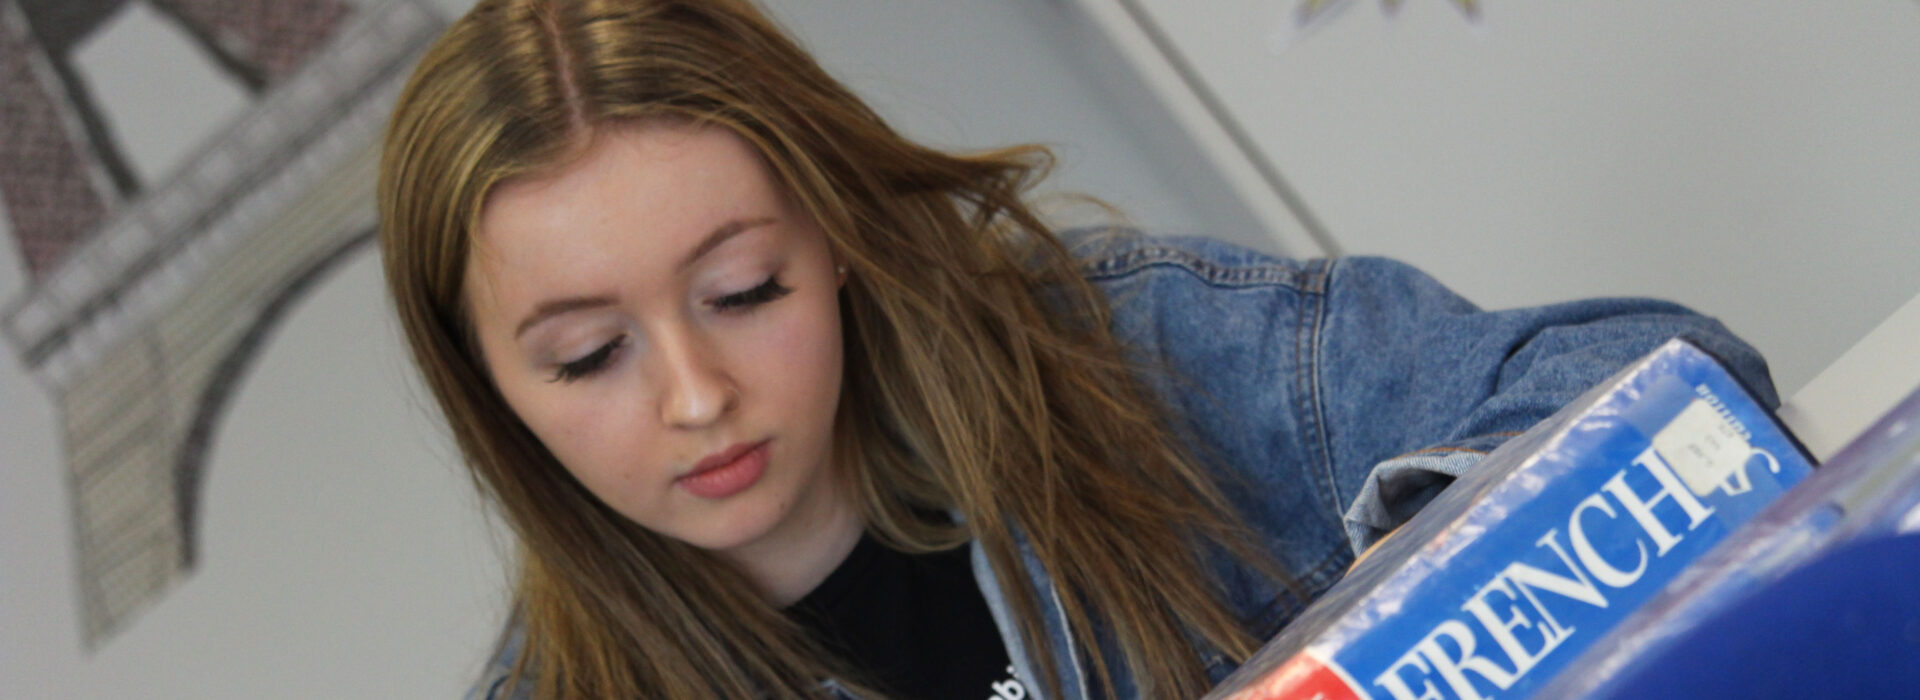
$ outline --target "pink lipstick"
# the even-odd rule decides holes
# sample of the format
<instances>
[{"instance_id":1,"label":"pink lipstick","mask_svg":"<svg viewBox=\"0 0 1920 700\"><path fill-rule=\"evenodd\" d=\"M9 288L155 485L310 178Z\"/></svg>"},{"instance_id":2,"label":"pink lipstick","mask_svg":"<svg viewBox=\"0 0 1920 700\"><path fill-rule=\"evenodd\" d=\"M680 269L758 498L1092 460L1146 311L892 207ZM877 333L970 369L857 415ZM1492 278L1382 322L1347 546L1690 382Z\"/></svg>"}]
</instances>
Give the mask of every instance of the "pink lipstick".
<instances>
[{"instance_id":1,"label":"pink lipstick","mask_svg":"<svg viewBox=\"0 0 1920 700\"><path fill-rule=\"evenodd\" d=\"M764 473L768 460L768 441L756 443L744 443L733 446L702 459L691 472L676 479L676 483L694 495L705 499L722 499L743 491L755 484Z\"/></svg>"}]
</instances>

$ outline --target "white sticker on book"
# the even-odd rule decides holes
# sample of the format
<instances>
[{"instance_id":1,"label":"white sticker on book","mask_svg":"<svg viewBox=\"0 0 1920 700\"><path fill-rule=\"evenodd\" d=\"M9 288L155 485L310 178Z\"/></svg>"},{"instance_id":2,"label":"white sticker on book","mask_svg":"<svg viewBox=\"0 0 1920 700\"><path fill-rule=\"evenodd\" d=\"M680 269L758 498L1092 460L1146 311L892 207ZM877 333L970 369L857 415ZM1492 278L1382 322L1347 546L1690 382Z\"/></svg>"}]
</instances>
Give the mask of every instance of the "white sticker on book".
<instances>
[{"instance_id":1,"label":"white sticker on book","mask_svg":"<svg viewBox=\"0 0 1920 700\"><path fill-rule=\"evenodd\" d=\"M1652 438L1652 446L1696 496L1704 496L1716 489L1729 484L1729 478L1744 474L1741 469L1754 452L1739 429L1730 422L1705 399L1696 398Z\"/></svg>"}]
</instances>

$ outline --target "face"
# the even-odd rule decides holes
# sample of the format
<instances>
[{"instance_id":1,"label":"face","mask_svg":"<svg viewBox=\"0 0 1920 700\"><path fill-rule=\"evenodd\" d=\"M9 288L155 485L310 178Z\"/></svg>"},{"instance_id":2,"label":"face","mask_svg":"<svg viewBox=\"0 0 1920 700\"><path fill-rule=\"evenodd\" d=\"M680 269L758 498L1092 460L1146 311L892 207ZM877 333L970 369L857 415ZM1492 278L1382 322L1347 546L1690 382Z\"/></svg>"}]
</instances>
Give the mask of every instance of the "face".
<instances>
[{"instance_id":1,"label":"face","mask_svg":"<svg viewBox=\"0 0 1920 700\"><path fill-rule=\"evenodd\" d=\"M788 548L848 512L830 460L830 436L842 378L842 341L837 296L842 281L825 235L784 193L754 149L727 129L651 123L602 128L576 158L557 171L500 185L484 204L468 271L467 298L487 367L509 405L578 481L608 506L653 532L721 553L750 558L758 551Z\"/></svg>"}]
</instances>

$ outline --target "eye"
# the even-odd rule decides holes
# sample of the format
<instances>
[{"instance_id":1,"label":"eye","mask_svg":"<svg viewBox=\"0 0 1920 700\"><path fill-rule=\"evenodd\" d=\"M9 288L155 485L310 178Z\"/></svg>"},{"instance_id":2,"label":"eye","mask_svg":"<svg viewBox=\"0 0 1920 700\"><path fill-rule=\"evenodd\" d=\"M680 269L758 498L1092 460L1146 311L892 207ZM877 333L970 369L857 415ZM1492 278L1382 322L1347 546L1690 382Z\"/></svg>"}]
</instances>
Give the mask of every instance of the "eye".
<instances>
[{"instance_id":1,"label":"eye","mask_svg":"<svg viewBox=\"0 0 1920 700\"><path fill-rule=\"evenodd\" d=\"M717 311L743 310L752 308L783 297L792 291L779 283L776 277L770 276L765 282L751 289L718 297L709 303Z\"/></svg>"},{"instance_id":2,"label":"eye","mask_svg":"<svg viewBox=\"0 0 1920 700\"><path fill-rule=\"evenodd\" d=\"M591 375L605 368L611 358L613 353L626 343L627 337L622 334L585 356L575 360L560 364L550 382L571 382Z\"/></svg>"}]
</instances>

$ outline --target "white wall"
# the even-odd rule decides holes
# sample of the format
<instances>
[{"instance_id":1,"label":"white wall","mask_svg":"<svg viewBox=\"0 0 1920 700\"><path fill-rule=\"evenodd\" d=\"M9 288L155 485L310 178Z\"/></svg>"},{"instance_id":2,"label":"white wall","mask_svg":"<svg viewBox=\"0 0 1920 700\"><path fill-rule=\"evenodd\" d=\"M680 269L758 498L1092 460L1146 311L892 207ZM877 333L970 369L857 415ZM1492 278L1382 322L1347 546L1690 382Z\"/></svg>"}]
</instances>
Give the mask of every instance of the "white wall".
<instances>
[{"instance_id":1,"label":"white wall","mask_svg":"<svg viewBox=\"0 0 1920 700\"><path fill-rule=\"evenodd\" d=\"M201 561L196 572L119 635L90 653L81 648L68 494L59 436L48 396L28 378L11 347L0 353L0 631L0 695L25 698L421 698L454 695L475 672L504 607L502 561L457 459L414 379L382 296L376 259L365 250L296 304L246 376L218 429L204 481ZM1121 206L1154 231L1213 234L1264 246L1251 218L1141 89L1107 67L1115 60L1056 3L903 3L890 0L781 0L772 7L834 69L906 132L941 145L967 147L1038 140L1058 147L1063 164L1051 189L1093 193ZM131 83L108 105L131 120L175 115L140 127L141 172L164 173L202 137L225 102L180 94L197 76ZM136 2L118 36L100 47L93 70L111 71L179 49ZM0 304L17 298L26 281L15 248L0 244Z\"/></svg>"},{"instance_id":2,"label":"white wall","mask_svg":"<svg viewBox=\"0 0 1920 700\"><path fill-rule=\"evenodd\" d=\"M377 259L365 254L331 277L289 314L231 403L203 475L201 563L188 580L91 654L82 651L74 583L68 496L55 425L39 387L32 386L10 354L0 367L5 486L0 491L0 628L7 629L0 655L0 680L11 698L434 697L454 693L477 667L503 607L501 564L464 475L457 471L447 441L427 417L424 394L412 379L380 291Z\"/></svg>"},{"instance_id":3,"label":"white wall","mask_svg":"<svg viewBox=\"0 0 1920 700\"><path fill-rule=\"evenodd\" d=\"M762 0L828 69L850 86L907 135L933 145L962 149L1035 141L1055 148L1061 165L1043 191L1092 194L1122 209L1134 223L1150 231L1211 236L1272 249L1273 245L1239 200L1230 195L1211 164L1201 157L1153 96L1138 83L1099 31L1087 24L1067 2L900 2L896 0Z\"/></svg>"}]
</instances>

